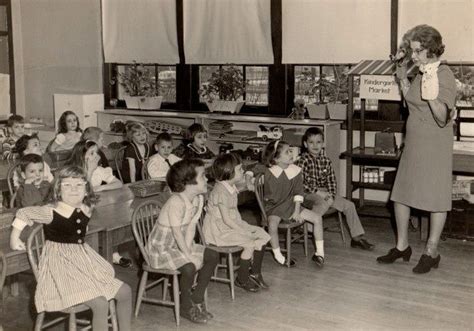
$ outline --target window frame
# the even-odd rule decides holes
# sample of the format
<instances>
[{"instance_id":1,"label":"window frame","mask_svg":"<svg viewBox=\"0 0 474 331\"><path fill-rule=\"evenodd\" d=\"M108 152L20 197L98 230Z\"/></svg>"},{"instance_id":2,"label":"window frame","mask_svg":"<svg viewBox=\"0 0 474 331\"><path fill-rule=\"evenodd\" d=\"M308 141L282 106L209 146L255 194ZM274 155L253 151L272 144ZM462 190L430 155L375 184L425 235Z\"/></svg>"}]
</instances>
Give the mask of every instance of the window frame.
<instances>
[{"instance_id":1,"label":"window frame","mask_svg":"<svg viewBox=\"0 0 474 331\"><path fill-rule=\"evenodd\" d=\"M6 8L7 27L8 31L0 31L0 36L7 36L8 44L8 54L10 86L10 114L16 114L16 94L15 81L14 58L13 35L12 17L12 13L11 0L0 0L0 6L5 6ZM3 119L0 123L4 123L7 121Z\"/></svg>"}]
</instances>

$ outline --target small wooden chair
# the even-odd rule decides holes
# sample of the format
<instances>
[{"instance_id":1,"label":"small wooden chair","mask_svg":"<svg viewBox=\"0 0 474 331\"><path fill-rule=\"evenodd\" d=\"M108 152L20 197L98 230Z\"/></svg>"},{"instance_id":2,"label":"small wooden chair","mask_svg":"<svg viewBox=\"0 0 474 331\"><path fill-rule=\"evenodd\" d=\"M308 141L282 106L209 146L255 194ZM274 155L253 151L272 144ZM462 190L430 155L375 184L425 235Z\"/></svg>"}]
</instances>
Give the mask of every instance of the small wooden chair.
<instances>
[{"instance_id":1,"label":"small wooden chair","mask_svg":"<svg viewBox=\"0 0 474 331\"><path fill-rule=\"evenodd\" d=\"M0 261L1 265L0 270L0 293L1 307L0 312L4 313L3 312L4 307L4 303L3 288L5 283L7 270L7 263L5 254L0 249Z\"/></svg>"},{"instance_id":2,"label":"small wooden chair","mask_svg":"<svg viewBox=\"0 0 474 331\"><path fill-rule=\"evenodd\" d=\"M244 249L239 246L217 246L211 245L206 242L202 228L202 223L204 218L203 214L198 223L198 231L203 245L219 253L220 257L225 256L227 260L227 263L219 263L214 270L214 274L211 278L211 280L222 283L229 284L231 295L231 299L234 300L235 298L235 272L239 269L239 265L234 265L233 254L240 252ZM225 269L227 272L227 277L222 277L218 275L219 269Z\"/></svg>"},{"instance_id":3,"label":"small wooden chair","mask_svg":"<svg viewBox=\"0 0 474 331\"><path fill-rule=\"evenodd\" d=\"M151 303L168 306L173 306L176 320L176 325L179 326L180 322L180 294L178 276L181 273L177 270L165 269L156 269L151 267L148 255L145 249L150 234L155 224L158 219L161 208L157 202L151 201L144 201L135 208L132 217L132 229L137 244L143 257L144 261L142 265L143 272L139 284L135 309L135 317L138 316L140 306L142 302ZM151 298L146 295L146 290L153 288L160 283L163 283L162 298L160 299ZM163 275L164 276L147 285L148 273L154 273ZM172 277L173 301L167 300L167 294L170 276Z\"/></svg>"},{"instance_id":4,"label":"small wooden chair","mask_svg":"<svg viewBox=\"0 0 474 331\"><path fill-rule=\"evenodd\" d=\"M42 224L32 230L27 240L27 252L29 261L36 280L38 279L39 274L38 267L42 253L42 249L45 243L45 238ZM69 315L69 330L76 330L76 324L89 324L84 330L88 330L92 327L88 321L76 320L76 314L89 310L90 308L83 304L79 304L66 309L59 312ZM35 331L43 330L64 320L67 317L59 317L43 325L45 316L45 312L41 312L37 316L35 323ZM117 319L116 321L115 303L113 299L109 301L109 307L110 313L109 318L111 321L112 330L116 331L118 330Z\"/></svg>"},{"instance_id":5,"label":"small wooden chair","mask_svg":"<svg viewBox=\"0 0 474 331\"><path fill-rule=\"evenodd\" d=\"M121 171L122 169L122 165L124 157L124 153L127 146L122 146L124 147L121 147L116 151L114 159L115 167L116 170L120 180L123 182L123 179Z\"/></svg>"},{"instance_id":6,"label":"small wooden chair","mask_svg":"<svg viewBox=\"0 0 474 331\"><path fill-rule=\"evenodd\" d=\"M16 197L17 187L15 187L14 178L15 172L19 176L20 176L19 171L19 164L15 163L8 169L7 176L7 182L10 195L10 200L9 205L10 209L15 207L15 201Z\"/></svg>"}]
</instances>

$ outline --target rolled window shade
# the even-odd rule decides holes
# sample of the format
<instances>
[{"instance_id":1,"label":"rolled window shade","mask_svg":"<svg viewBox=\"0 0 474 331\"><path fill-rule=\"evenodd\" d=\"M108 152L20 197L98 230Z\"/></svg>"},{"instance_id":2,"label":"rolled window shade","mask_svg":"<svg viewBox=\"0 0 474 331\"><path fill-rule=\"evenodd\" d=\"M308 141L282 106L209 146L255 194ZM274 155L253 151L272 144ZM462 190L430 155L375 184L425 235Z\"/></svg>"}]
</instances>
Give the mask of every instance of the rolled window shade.
<instances>
[{"instance_id":1,"label":"rolled window shade","mask_svg":"<svg viewBox=\"0 0 474 331\"><path fill-rule=\"evenodd\" d=\"M185 62L189 64L225 64L229 63L242 64L273 64L274 59L271 38L270 0L187 0L183 2L184 11L184 40Z\"/></svg>"},{"instance_id":2,"label":"rolled window shade","mask_svg":"<svg viewBox=\"0 0 474 331\"><path fill-rule=\"evenodd\" d=\"M390 0L282 0L282 62L299 64L310 63L357 63L363 59L388 59L390 52Z\"/></svg>"},{"instance_id":3,"label":"rolled window shade","mask_svg":"<svg viewBox=\"0 0 474 331\"><path fill-rule=\"evenodd\" d=\"M130 63L134 61L141 63L179 64L177 35L176 12L175 0L102 0L103 43L105 62L110 63Z\"/></svg>"}]
</instances>

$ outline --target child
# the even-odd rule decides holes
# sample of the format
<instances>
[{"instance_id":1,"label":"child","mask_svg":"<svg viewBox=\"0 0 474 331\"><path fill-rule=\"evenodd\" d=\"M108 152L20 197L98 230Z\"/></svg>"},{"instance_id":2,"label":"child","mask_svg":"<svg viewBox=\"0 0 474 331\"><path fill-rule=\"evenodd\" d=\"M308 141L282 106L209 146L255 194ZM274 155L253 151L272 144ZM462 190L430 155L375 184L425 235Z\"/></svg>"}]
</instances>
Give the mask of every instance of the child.
<instances>
[{"instance_id":1,"label":"child","mask_svg":"<svg viewBox=\"0 0 474 331\"><path fill-rule=\"evenodd\" d=\"M324 263L324 248L322 219L321 215L300 206L304 200L303 179L301 168L293 164L293 157L290 151L288 143L276 140L268 144L265 149L263 160L266 166L264 174L264 193L265 207L268 218L268 224L274 258L280 265L285 266L287 257L283 256L279 247L278 226L282 219L293 220L300 223L306 221L313 223L314 229L314 236L316 251L312 258L318 267L323 267ZM294 266L296 261L290 260L290 266Z\"/></svg>"},{"instance_id":2,"label":"child","mask_svg":"<svg viewBox=\"0 0 474 331\"><path fill-rule=\"evenodd\" d=\"M103 148L107 148L104 144L104 134L102 130L100 128L96 127L89 127L84 130L84 131L81 137L81 141L88 141L86 140L94 141L97 145L99 149L98 153L100 157L100 161L99 165L105 168L109 167L109 162L104 152L103 153Z\"/></svg>"},{"instance_id":3,"label":"child","mask_svg":"<svg viewBox=\"0 0 474 331\"><path fill-rule=\"evenodd\" d=\"M204 294L218 261L219 254L215 251L198 244L194 242L196 228L203 206L203 194L207 192L207 179L205 175L204 163L199 159L181 160L171 167L166 178L168 184L173 194L162 208L158 219L150 235L146 248L149 255L151 267L159 269L163 268L181 271L180 284L180 291L181 315L195 323L205 323L213 316L207 311L204 301ZM196 288L192 291L195 273L199 269Z\"/></svg>"},{"instance_id":4,"label":"child","mask_svg":"<svg viewBox=\"0 0 474 331\"><path fill-rule=\"evenodd\" d=\"M358 248L365 250L371 250L375 247L364 238L364 231L357 213L354 203L342 197L337 194L337 184L335 175L331 161L325 154L323 146L323 132L318 128L312 127L307 129L302 139L302 147L303 153L296 163L303 171L303 179L305 195L305 204L309 204L309 208L322 215L331 207L342 212L345 216L352 238L351 243L351 247Z\"/></svg>"},{"instance_id":5,"label":"child","mask_svg":"<svg viewBox=\"0 0 474 331\"><path fill-rule=\"evenodd\" d=\"M126 138L130 143L125 150L122 166L122 178L125 184L126 183L134 182L142 179L142 169L143 165L148 159L150 155L150 147L147 141L148 133L144 125L139 122L130 122L126 124Z\"/></svg>"},{"instance_id":6,"label":"child","mask_svg":"<svg viewBox=\"0 0 474 331\"><path fill-rule=\"evenodd\" d=\"M21 176L24 181L18 188L16 196L16 207L19 208L30 206L36 206L43 205L46 201L49 195L51 185L49 181L45 180L44 175L44 162L41 156L34 154L27 154L22 156L19 162L20 172L21 170Z\"/></svg>"},{"instance_id":7,"label":"child","mask_svg":"<svg viewBox=\"0 0 474 331\"><path fill-rule=\"evenodd\" d=\"M174 154L184 159L192 158L207 159L211 159L215 157L215 155L212 151L208 149L206 145L207 139L207 132L204 126L198 123L193 123L186 131L185 138L184 142L173 151Z\"/></svg>"},{"instance_id":8,"label":"child","mask_svg":"<svg viewBox=\"0 0 474 331\"><path fill-rule=\"evenodd\" d=\"M14 159L15 153L19 153L15 149L15 145L17 140L25 134L24 122L24 118L19 115L12 115L8 118L6 126L7 130L6 135L6 140L2 144L2 154L4 159Z\"/></svg>"},{"instance_id":9,"label":"child","mask_svg":"<svg viewBox=\"0 0 474 331\"><path fill-rule=\"evenodd\" d=\"M123 186L122 182L114 176L111 168L107 167L105 168L99 165L100 157L98 153L99 149L98 145L89 139L88 141L80 141L73 148L71 160L69 161L71 165L77 165L81 167L85 170L88 181L95 193L101 191L117 189ZM122 257L116 250L113 254L113 263L126 268L130 267L132 264L132 260Z\"/></svg>"},{"instance_id":10,"label":"child","mask_svg":"<svg viewBox=\"0 0 474 331\"><path fill-rule=\"evenodd\" d=\"M239 246L243 247L240 260L240 267L238 270L238 275L235 281L236 286L240 287L250 292L256 292L261 288L269 288L263 279L261 272L261 268L264 252L264 247L271 237L261 228L256 226L252 226L242 219L237 206L238 200L238 191L236 184L244 181L244 176L241 157L234 153L228 153L219 155L212 165L212 170L216 183L208 199L207 210L204 220L203 229L205 239L207 243L217 246ZM252 273L248 274L251 266ZM253 256L253 263L250 262Z\"/></svg>"},{"instance_id":11,"label":"child","mask_svg":"<svg viewBox=\"0 0 474 331\"><path fill-rule=\"evenodd\" d=\"M42 157L44 152L42 151L40 141L36 133L31 135L24 135L16 142L15 147L20 157L22 157L27 154L35 154ZM44 179L51 183L53 181L54 177L49 166L47 162L43 161L43 175ZM13 178L14 186L18 188L19 182L19 174L15 172Z\"/></svg>"},{"instance_id":12,"label":"child","mask_svg":"<svg viewBox=\"0 0 474 331\"><path fill-rule=\"evenodd\" d=\"M55 139L51 143L51 144L48 150L52 152L64 150L71 150L74 146L81 138L82 130L80 129L79 120L77 116L74 112L70 111L65 111L61 116L58 122L58 132Z\"/></svg>"},{"instance_id":13,"label":"child","mask_svg":"<svg viewBox=\"0 0 474 331\"><path fill-rule=\"evenodd\" d=\"M60 169L53 184L53 204L40 207L29 207L17 210L10 239L10 245L13 250L25 250L25 244L20 240L20 235L25 226L30 226L36 223L42 223L46 240L39 265L39 275L35 295L35 303L38 312L63 310L78 304L84 304L90 307L93 313L92 326L93 330L107 330L108 300L116 299L117 317L120 330L131 330L131 290L128 285L115 278L113 267L106 261L84 241L87 230L87 226L93 209L92 204L93 193L87 179L83 169L77 166L67 166Z\"/></svg>"},{"instance_id":14,"label":"child","mask_svg":"<svg viewBox=\"0 0 474 331\"><path fill-rule=\"evenodd\" d=\"M153 178L165 177L170 167L181 159L172 153L172 138L170 134L165 131L157 136L154 146L157 153L149 159L147 171L150 177Z\"/></svg>"}]
</instances>

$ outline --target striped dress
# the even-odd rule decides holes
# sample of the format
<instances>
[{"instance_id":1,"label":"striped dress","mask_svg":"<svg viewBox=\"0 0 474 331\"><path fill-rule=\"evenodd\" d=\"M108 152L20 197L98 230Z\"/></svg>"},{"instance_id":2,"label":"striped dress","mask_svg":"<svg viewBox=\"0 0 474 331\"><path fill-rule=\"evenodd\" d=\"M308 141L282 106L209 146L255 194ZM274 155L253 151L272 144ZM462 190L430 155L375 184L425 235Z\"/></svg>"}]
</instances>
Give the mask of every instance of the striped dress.
<instances>
[{"instance_id":1,"label":"striped dress","mask_svg":"<svg viewBox=\"0 0 474 331\"><path fill-rule=\"evenodd\" d=\"M18 210L13 226L23 223L31 226L34 222L44 224L44 230L46 242L43 248L38 268L39 273L35 295L35 304L38 312L49 311L59 311L101 296L109 300L113 298L123 283L115 277L113 267L84 241L88 223L90 218L91 211L86 205L76 209L60 201L56 207L49 206L37 207L29 207Z\"/></svg>"},{"instance_id":2,"label":"striped dress","mask_svg":"<svg viewBox=\"0 0 474 331\"><path fill-rule=\"evenodd\" d=\"M203 198L201 195L195 198L191 203L185 195L179 193L175 193L170 197L162 208L158 219L149 237L146 247L151 267L159 269L169 269L176 270L186 264L191 262L179 248L172 231L172 227L179 227L182 233L184 239L189 226L196 226L198 220L202 212L203 204ZM202 261L204 252L204 246L196 243L193 241L190 248L191 254L197 257Z\"/></svg>"}]
</instances>

